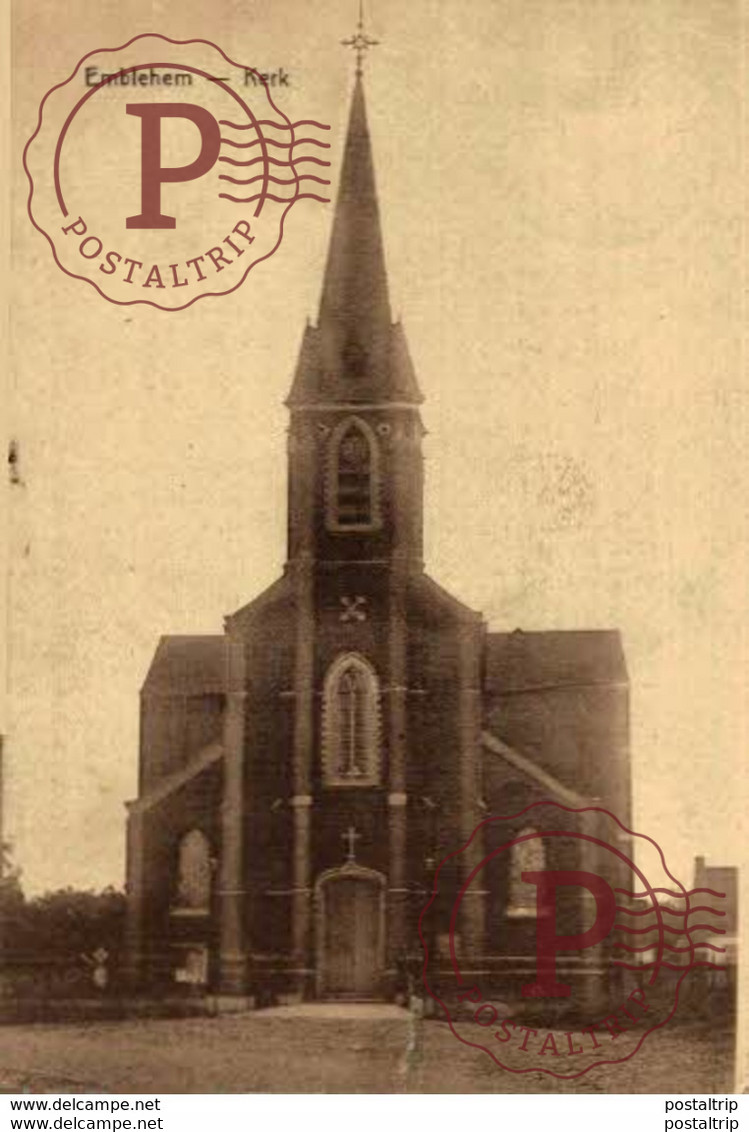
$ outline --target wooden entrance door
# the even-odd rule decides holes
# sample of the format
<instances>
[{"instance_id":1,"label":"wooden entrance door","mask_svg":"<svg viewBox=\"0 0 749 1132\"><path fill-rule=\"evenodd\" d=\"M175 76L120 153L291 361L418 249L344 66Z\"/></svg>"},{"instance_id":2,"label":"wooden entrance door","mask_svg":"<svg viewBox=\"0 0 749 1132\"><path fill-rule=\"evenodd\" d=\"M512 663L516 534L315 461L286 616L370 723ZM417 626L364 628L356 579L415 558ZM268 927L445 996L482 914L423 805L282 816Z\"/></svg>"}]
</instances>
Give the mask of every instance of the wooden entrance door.
<instances>
[{"instance_id":1,"label":"wooden entrance door","mask_svg":"<svg viewBox=\"0 0 749 1132\"><path fill-rule=\"evenodd\" d=\"M318 959L321 965L320 976L320 989L323 994L331 997L368 998L377 995L381 963L382 940L381 935L381 887L377 880L366 876L342 876L329 878L321 889L322 904L321 917L322 941Z\"/></svg>"}]
</instances>

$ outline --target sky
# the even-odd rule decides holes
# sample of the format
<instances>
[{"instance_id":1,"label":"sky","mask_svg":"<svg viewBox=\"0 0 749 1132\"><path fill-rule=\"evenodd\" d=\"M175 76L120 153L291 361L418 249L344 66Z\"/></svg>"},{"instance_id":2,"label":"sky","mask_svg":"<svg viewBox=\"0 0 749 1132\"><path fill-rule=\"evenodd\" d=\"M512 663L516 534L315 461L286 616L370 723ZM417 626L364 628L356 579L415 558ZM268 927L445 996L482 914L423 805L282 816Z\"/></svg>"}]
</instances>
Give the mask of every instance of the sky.
<instances>
[{"instance_id":1,"label":"sky","mask_svg":"<svg viewBox=\"0 0 749 1132\"><path fill-rule=\"evenodd\" d=\"M635 827L660 840L673 873L689 881L697 852L720 864L746 863L747 751L749 433L745 384L745 217L740 8L727 0L418 0L370 4L369 32L381 41L366 63L366 88L394 313L403 320L425 402L427 560L430 573L499 629L620 628L630 673ZM330 122L335 182L353 78L353 59L338 42L354 30L357 6L348 0L313 6L292 0L164 0L64 5L39 0L15 5L13 40L14 276L7 430L19 442L21 483L8 490L6 826L28 891L123 884L125 800L136 795L139 690L161 633L220 633L223 616L248 601L279 574L285 551L285 398L306 319L315 316L333 208L307 200L293 206L282 248L234 293L175 314L113 306L58 270L42 237L28 223L20 155L46 88L66 77L83 52L153 30L178 38L207 35L246 65L291 75L277 102L291 115Z\"/></svg>"}]
</instances>

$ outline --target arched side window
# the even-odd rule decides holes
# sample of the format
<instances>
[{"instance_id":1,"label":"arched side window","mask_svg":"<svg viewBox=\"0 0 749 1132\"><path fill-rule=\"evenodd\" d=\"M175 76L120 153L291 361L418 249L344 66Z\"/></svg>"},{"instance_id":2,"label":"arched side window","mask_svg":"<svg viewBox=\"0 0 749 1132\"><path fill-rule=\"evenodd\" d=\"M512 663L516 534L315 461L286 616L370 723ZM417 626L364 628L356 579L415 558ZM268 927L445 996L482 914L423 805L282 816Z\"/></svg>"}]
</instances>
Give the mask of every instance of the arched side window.
<instances>
[{"instance_id":1,"label":"arched side window","mask_svg":"<svg viewBox=\"0 0 749 1132\"><path fill-rule=\"evenodd\" d=\"M324 780L327 785L370 786L379 783L380 709L378 681L374 670L364 658L355 654L344 654L334 662L326 676L323 695L322 742Z\"/></svg>"},{"instance_id":2,"label":"arched side window","mask_svg":"<svg viewBox=\"0 0 749 1132\"><path fill-rule=\"evenodd\" d=\"M210 909L212 870L212 859L210 843L202 830L194 829L183 836L178 847L174 909L188 912L207 913Z\"/></svg>"},{"instance_id":3,"label":"arched side window","mask_svg":"<svg viewBox=\"0 0 749 1132\"><path fill-rule=\"evenodd\" d=\"M522 880L522 872L543 871L545 868L545 854L543 842L540 836L531 837L539 832L531 827L525 827L517 834L518 838L529 837L529 839L516 842L510 851L509 890L508 895L507 915L513 917L535 917L537 913L537 886Z\"/></svg>"},{"instance_id":4,"label":"arched side window","mask_svg":"<svg viewBox=\"0 0 749 1132\"><path fill-rule=\"evenodd\" d=\"M357 416L340 421L330 437L326 492L326 522L328 529L339 532L373 530L380 526L379 455L376 438L367 423Z\"/></svg>"}]
</instances>

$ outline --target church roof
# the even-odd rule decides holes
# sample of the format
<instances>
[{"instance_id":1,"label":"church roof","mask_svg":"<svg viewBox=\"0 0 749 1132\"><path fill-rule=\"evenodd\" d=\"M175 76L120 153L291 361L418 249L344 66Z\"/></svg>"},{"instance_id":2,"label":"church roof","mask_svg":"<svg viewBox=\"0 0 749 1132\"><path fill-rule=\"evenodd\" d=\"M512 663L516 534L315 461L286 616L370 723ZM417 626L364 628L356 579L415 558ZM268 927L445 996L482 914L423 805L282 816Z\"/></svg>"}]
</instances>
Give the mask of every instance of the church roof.
<instances>
[{"instance_id":1,"label":"church roof","mask_svg":"<svg viewBox=\"0 0 749 1132\"><path fill-rule=\"evenodd\" d=\"M217 694L224 691L224 636L161 636L143 687L143 691L183 695Z\"/></svg>"},{"instance_id":2,"label":"church roof","mask_svg":"<svg viewBox=\"0 0 749 1132\"><path fill-rule=\"evenodd\" d=\"M126 803L128 810L132 813L144 812L150 810L173 795L180 789L221 761L224 753L222 743L215 741L206 746L189 760L186 764L164 778L149 790L142 794L135 800Z\"/></svg>"},{"instance_id":3,"label":"church roof","mask_svg":"<svg viewBox=\"0 0 749 1132\"><path fill-rule=\"evenodd\" d=\"M706 865L704 857L697 857L695 863L694 887L710 889L711 894L720 893L722 898L714 898L713 905L725 913L725 919L720 925L729 934L737 932L738 921L739 871L736 866L718 866ZM710 900L701 895L699 903L710 904Z\"/></svg>"},{"instance_id":4,"label":"church roof","mask_svg":"<svg viewBox=\"0 0 749 1132\"><path fill-rule=\"evenodd\" d=\"M566 686L627 684L628 678L620 633L614 630L552 631L528 632L517 630L510 633L493 632L487 635L485 685L487 691L499 693Z\"/></svg>"},{"instance_id":5,"label":"church roof","mask_svg":"<svg viewBox=\"0 0 749 1132\"><path fill-rule=\"evenodd\" d=\"M317 327L307 326L288 403L292 406L312 402L405 402L417 404L422 400L401 326L392 322L373 160L361 75L357 75L353 96L319 310Z\"/></svg>"},{"instance_id":6,"label":"church roof","mask_svg":"<svg viewBox=\"0 0 749 1132\"><path fill-rule=\"evenodd\" d=\"M501 759L514 771L519 773L525 778L532 780L550 795L561 800L563 804L577 808L589 804L590 799L576 791L567 787L553 775L522 753L504 742L491 732L484 730L481 735L481 746L483 751Z\"/></svg>"}]
</instances>

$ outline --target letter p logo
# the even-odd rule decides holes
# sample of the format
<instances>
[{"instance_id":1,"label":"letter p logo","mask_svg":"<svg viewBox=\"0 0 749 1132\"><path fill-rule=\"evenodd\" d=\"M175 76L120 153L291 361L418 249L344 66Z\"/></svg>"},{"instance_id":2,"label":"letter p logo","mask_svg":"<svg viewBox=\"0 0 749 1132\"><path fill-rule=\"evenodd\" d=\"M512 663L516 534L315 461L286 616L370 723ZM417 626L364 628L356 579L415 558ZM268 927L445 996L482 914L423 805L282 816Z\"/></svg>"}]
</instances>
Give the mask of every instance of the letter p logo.
<instances>
[{"instance_id":1,"label":"letter p logo","mask_svg":"<svg viewBox=\"0 0 749 1132\"><path fill-rule=\"evenodd\" d=\"M610 885L602 878L593 873L571 870L522 872L522 880L536 885L537 918L536 922L537 956L536 982L522 986L522 996L529 997L562 998L571 996L571 985L556 982L556 957L558 952L580 950L592 947L606 938L614 924L616 913L616 897ZM584 887L595 899L596 917L591 927L574 935L556 936L557 889L562 886Z\"/></svg>"},{"instance_id":2,"label":"letter p logo","mask_svg":"<svg viewBox=\"0 0 749 1132\"><path fill-rule=\"evenodd\" d=\"M177 183L197 179L212 169L218 157L221 143L219 125L215 117L203 107L193 104L154 103L150 104L126 104L127 113L141 118L141 213L126 219L126 227L130 229L172 229L176 227L176 218L161 214L161 185L166 182ZM189 164L181 167L163 168L161 164L161 121L163 117L184 118L193 122L201 134L201 148L197 158Z\"/></svg>"}]
</instances>

